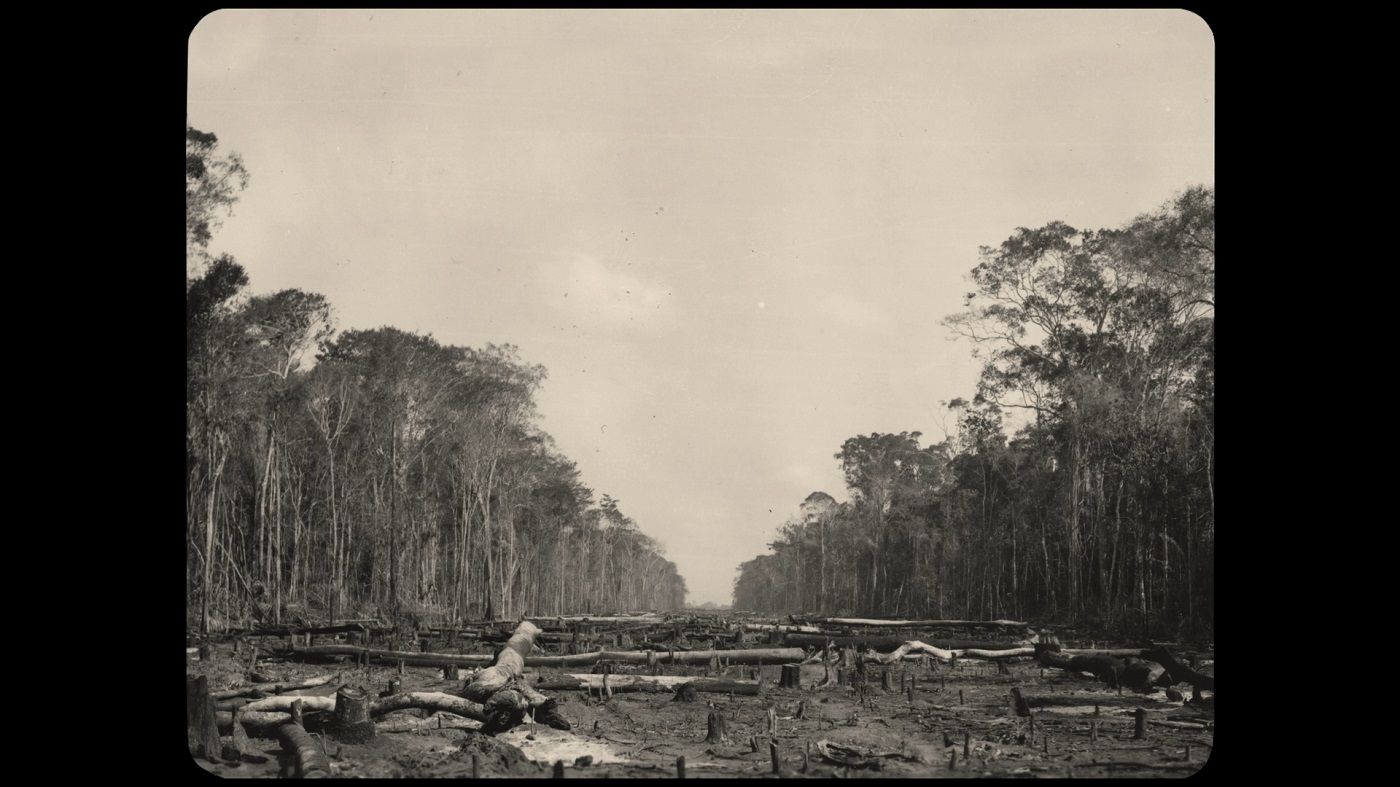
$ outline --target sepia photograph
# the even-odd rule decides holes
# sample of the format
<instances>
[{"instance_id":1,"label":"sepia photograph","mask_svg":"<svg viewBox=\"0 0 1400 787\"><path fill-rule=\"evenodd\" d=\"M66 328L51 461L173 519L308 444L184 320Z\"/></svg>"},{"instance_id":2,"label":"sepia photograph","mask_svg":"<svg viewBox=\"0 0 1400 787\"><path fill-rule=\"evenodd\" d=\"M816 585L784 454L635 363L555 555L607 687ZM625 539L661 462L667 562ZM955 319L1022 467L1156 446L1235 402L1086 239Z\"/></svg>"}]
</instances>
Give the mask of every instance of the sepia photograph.
<instances>
[{"instance_id":1,"label":"sepia photograph","mask_svg":"<svg viewBox=\"0 0 1400 787\"><path fill-rule=\"evenodd\" d=\"M192 24L186 52L186 711L191 769L226 778L1187 778L1207 768L1214 746L1214 376L1215 36L1207 19L1184 9L610 9L223 9Z\"/></svg>"}]
</instances>

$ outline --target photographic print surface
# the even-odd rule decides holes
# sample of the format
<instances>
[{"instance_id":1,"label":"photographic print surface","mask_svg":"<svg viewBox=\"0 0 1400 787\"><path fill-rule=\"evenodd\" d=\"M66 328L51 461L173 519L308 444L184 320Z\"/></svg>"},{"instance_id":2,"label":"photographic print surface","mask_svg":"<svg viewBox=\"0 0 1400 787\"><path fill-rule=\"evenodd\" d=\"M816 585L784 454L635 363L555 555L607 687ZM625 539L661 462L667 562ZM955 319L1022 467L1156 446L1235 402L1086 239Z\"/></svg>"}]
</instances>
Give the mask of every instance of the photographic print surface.
<instances>
[{"instance_id":1,"label":"photographic print surface","mask_svg":"<svg viewBox=\"0 0 1400 787\"><path fill-rule=\"evenodd\" d=\"M1186 777L1201 769L1213 750L1215 38L1205 20L1185 10L217 10L189 33L187 110L187 725L193 761L219 776L449 777Z\"/></svg>"}]
</instances>

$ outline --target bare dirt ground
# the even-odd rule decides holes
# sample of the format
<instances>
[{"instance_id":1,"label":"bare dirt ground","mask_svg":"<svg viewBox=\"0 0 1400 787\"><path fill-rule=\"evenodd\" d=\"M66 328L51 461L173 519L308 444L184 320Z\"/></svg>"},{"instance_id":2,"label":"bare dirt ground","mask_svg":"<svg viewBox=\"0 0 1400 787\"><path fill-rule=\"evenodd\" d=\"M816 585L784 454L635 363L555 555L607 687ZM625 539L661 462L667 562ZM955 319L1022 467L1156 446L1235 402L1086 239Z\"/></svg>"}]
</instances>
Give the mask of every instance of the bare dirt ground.
<instances>
[{"instance_id":1,"label":"bare dirt ground","mask_svg":"<svg viewBox=\"0 0 1400 787\"><path fill-rule=\"evenodd\" d=\"M480 777L549 777L556 761L563 760L566 778L677 777L677 758L684 757L686 778L775 776L769 739L777 740L779 776L790 778L871 777L1186 777L1201 769L1213 748L1213 698L1203 703L1165 701L1162 691L1148 697L1109 690L1100 683L1026 661L1008 664L1009 674L999 674L995 664L965 660L955 666L909 662L890 667L893 691L881 691L880 667L871 666L865 696L853 686L814 687L826 675L821 665L802 666L801 689L779 689L780 666L762 666L764 689L758 697L699 693L695 702L682 702L665 693L618 693L605 702L578 691L556 692L562 714L574 727L567 733L530 722L493 738L475 732L476 723L455 716L408 710L380 716L376 739L358 746L319 737L336 777L470 777L475 766ZM342 671L340 679L299 693L331 696L342 683L364 684L377 695L398 672L396 668L364 667L262 662L258 671L282 681ZM200 767L224 777L273 778L289 774L291 763L275 739L251 738L252 752L240 763L200 763ZM209 661L187 664L187 675L207 674L212 692L243 684L243 667L227 645L216 646ZM439 668L407 667L401 683L403 691L453 691L462 681L444 681ZM1030 696L1075 697L1075 705L1036 708L1031 718L1016 715L1009 695L1013 686ZM728 739L716 745L705 742L709 711L725 715ZM527 681L586 672L587 668L526 669ZM1150 711L1143 739L1134 739L1136 706ZM702 675L704 668L669 666L664 675ZM749 678L754 668L735 666L722 671L730 677ZM898 686L917 676L913 699ZM777 736L767 731L770 708L776 714Z\"/></svg>"}]
</instances>

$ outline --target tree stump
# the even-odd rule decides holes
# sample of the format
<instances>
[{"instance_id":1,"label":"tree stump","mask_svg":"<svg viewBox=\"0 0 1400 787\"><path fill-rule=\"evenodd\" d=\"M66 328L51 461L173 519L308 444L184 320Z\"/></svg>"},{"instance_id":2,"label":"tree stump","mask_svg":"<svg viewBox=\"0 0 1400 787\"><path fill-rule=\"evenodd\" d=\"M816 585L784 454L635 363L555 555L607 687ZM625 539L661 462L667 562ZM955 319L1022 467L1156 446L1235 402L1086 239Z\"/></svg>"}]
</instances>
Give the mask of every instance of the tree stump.
<instances>
[{"instance_id":1,"label":"tree stump","mask_svg":"<svg viewBox=\"0 0 1400 787\"><path fill-rule=\"evenodd\" d=\"M222 754L224 759L233 762L241 761L243 755L249 752L250 745L246 732L243 728L240 709L235 708L232 714L233 722L231 730L230 743L223 746Z\"/></svg>"},{"instance_id":2,"label":"tree stump","mask_svg":"<svg viewBox=\"0 0 1400 787\"><path fill-rule=\"evenodd\" d=\"M717 711L711 710L708 715L707 734L705 742L712 744L718 744L723 742L727 734L726 723L725 717Z\"/></svg>"},{"instance_id":3,"label":"tree stump","mask_svg":"<svg viewBox=\"0 0 1400 787\"><path fill-rule=\"evenodd\" d=\"M197 678L187 679L187 736L191 754L196 757L201 757L211 762L218 762L222 754L222 750L213 700L208 690L208 680L205 675Z\"/></svg>"},{"instance_id":4,"label":"tree stump","mask_svg":"<svg viewBox=\"0 0 1400 787\"><path fill-rule=\"evenodd\" d=\"M456 663L447 665L444 669L444 680L455 681L460 679L459 675L460 673L459 667Z\"/></svg>"},{"instance_id":5,"label":"tree stump","mask_svg":"<svg viewBox=\"0 0 1400 787\"><path fill-rule=\"evenodd\" d=\"M892 677L888 669L884 669L881 673L882 690L888 693L893 691Z\"/></svg>"},{"instance_id":6,"label":"tree stump","mask_svg":"<svg viewBox=\"0 0 1400 787\"><path fill-rule=\"evenodd\" d=\"M1138 707L1135 712L1135 718L1134 739L1139 740L1145 738L1147 716L1147 712L1145 708Z\"/></svg>"},{"instance_id":7,"label":"tree stump","mask_svg":"<svg viewBox=\"0 0 1400 787\"><path fill-rule=\"evenodd\" d=\"M838 686L843 686L847 685L848 681L846 669L843 667L836 667L836 682Z\"/></svg>"},{"instance_id":8,"label":"tree stump","mask_svg":"<svg viewBox=\"0 0 1400 787\"><path fill-rule=\"evenodd\" d=\"M796 664L784 664L781 669L780 688L800 689L800 665Z\"/></svg>"},{"instance_id":9,"label":"tree stump","mask_svg":"<svg viewBox=\"0 0 1400 787\"><path fill-rule=\"evenodd\" d=\"M693 702L696 698L696 688L689 683L685 683L677 687L673 701L688 702Z\"/></svg>"},{"instance_id":10,"label":"tree stump","mask_svg":"<svg viewBox=\"0 0 1400 787\"><path fill-rule=\"evenodd\" d=\"M375 724L369 717L369 698L366 691L346 686L340 689L336 695L336 704L333 712L334 728L334 737L341 742L352 743L363 743L375 738Z\"/></svg>"}]
</instances>

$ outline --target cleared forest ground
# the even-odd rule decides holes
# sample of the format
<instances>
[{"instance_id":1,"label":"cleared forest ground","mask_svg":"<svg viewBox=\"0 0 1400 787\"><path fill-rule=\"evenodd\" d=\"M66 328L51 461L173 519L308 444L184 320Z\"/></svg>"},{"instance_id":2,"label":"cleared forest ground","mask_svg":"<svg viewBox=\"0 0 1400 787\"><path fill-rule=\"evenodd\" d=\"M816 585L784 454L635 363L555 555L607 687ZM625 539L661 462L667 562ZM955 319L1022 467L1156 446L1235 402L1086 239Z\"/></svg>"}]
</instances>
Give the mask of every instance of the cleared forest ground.
<instances>
[{"instance_id":1,"label":"cleared forest ground","mask_svg":"<svg viewBox=\"0 0 1400 787\"><path fill-rule=\"evenodd\" d=\"M741 687L756 679L757 693L702 691L686 697L667 686L653 692L547 689L572 729L567 732L529 721L492 737L479 732L482 723L448 712L413 709L393 711L375 718L376 736L364 744L339 741L333 734L312 734L336 777L391 777L550 776L561 762L564 778L676 778L680 757L687 777L829 778L833 776L942 777L1189 776L1201 767L1213 749L1214 692L1185 690L1185 698L1172 700L1164 687L1145 693L1115 689L1081 672L1045 667L1031 655L992 660L911 658L887 666L864 659L862 668L837 667L851 656L815 649L795 674L799 687L783 687L783 665L667 664L665 655L715 647L733 650L774 649L802 632L742 631L744 620L688 618L646 628L609 623L571 625L543 635L532 656L592 651L596 645L634 652L634 639L654 648L663 629L677 635L651 664L608 663L583 666L525 666L524 681L531 685L555 686L584 682L600 687L605 670L612 688L640 676L728 680ZM364 686L374 698L398 680L397 692L459 692L471 669L448 681L441 667L396 663L386 658L365 667L362 657L296 653L286 637L261 638L260 656L252 669L252 639L208 644L208 659L190 659L186 677L206 676L211 693L256 687L249 676L285 683L330 676L319 686L273 694L332 699L343 684ZM201 767L225 777L274 777L295 775L295 758L276 737L254 730L241 759L196 760ZM416 650L492 655L513 626L509 623L470 631L421 631ZM934 642L948 633L845 627L846 636L906 638ZM1134 643L1060 640L1062 648L1133 648ZM1201 674L1213 675L1213 655L1178 649L1191 656ZM713 713L723 718L724 736L708 736ZM368 638L371 649L395 644ZM316 645L340 641L326 635Z\"/></svg>"}]
</instances>

